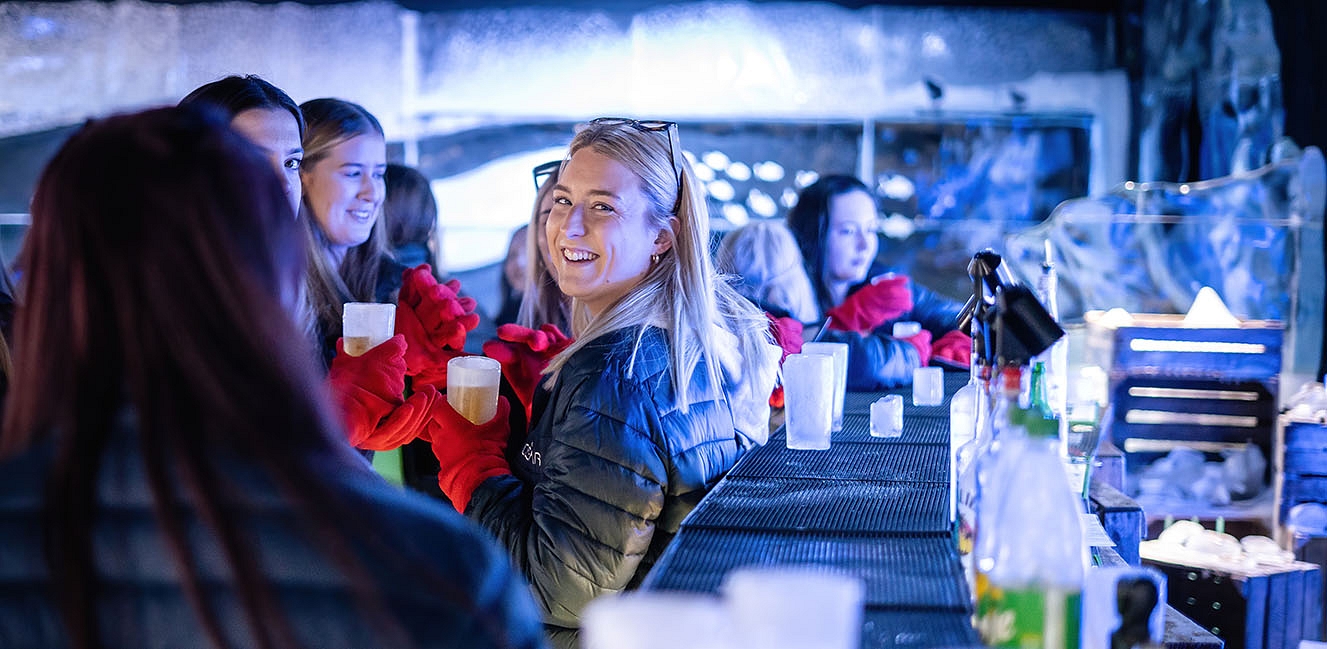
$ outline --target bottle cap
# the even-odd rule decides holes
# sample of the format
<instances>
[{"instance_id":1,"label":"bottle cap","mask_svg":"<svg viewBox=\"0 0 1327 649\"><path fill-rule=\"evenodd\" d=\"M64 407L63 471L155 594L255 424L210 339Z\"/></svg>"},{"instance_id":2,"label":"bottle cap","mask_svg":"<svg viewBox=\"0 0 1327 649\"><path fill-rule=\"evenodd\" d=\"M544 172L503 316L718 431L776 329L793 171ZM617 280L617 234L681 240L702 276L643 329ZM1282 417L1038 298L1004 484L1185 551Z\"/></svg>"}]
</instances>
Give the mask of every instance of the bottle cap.
<instances>
[{"instance_id":1,"label":"bottle cap","mask_svg":"<svg viewBox=\"0 0 1327 649\"><path fill-rule=\"evenodd\" d=\"M896 338L908 338L916 335L921 332L922 328L920 323L912 321L901 321L893 324L892 335Z\"/></svg>"}]
</instances>

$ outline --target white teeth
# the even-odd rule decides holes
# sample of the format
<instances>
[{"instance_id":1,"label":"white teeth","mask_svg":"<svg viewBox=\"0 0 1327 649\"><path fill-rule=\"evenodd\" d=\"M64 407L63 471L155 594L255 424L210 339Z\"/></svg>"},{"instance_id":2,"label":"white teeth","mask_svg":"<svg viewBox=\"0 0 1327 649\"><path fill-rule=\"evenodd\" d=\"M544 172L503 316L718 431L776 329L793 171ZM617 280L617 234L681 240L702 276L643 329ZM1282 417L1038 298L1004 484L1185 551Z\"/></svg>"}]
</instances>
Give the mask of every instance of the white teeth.
<instances>
[{"instance_id":1,"label":"white teeth","mask_svg":"<svg viewBox=\"0 0 1327 649\"><path fill-rule=\"evenodd\" d=\"M575 262L580 261L586 261L594 259L598 257L596 254L586 251L563 249L563 254L565 259Z\"/></svg>"}]
</instances>

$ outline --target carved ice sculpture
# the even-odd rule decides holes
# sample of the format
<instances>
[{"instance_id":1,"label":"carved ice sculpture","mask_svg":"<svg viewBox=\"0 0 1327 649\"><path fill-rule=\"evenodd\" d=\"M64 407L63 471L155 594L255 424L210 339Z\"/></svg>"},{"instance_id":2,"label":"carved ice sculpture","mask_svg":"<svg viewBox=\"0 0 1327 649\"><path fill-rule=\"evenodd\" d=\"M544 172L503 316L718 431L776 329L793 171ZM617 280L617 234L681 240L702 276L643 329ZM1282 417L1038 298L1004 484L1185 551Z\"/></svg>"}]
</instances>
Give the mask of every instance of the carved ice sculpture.
<instances>
[{"instance_id":1,"label":"carved ice sculpture","mask_svg":"<svg viewBox=\"0 0 1327 649\"><path fill-rule=\"evenodd\" d=\"M1194 183L1121 183L1106 196L1065 201L1041 225L1008 236L1006 256L1024 278L1036 277L1044 252L1044 239L1052 240L1060 279L1059 312L1066 321L1078 320L1086 310L1120 307L1135 313L1185 313L1202 286L1212 286L1239 319L1283 320L1296 348L1294 365L1301 369L1317 364L1323 323L1323 214L1327 169L1321 152L1313 146L1301 151L1284 139L1273 163L1251 171Z\"/></svg>"}]
</instances>

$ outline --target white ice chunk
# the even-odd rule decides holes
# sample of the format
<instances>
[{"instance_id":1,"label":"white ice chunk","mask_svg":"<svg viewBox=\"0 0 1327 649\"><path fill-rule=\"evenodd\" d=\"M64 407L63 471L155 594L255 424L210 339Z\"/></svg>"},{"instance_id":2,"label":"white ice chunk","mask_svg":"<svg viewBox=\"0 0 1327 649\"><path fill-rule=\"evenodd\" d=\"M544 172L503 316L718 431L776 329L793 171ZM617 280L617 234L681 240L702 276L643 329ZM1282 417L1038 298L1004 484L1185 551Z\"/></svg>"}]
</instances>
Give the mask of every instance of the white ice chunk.
<instances>
[{"instance_id":1,"label":"white ice chunk","mask_svg":"<svg viewBox=\"0 0 1327 649\"><path fill-rule=\"evenodd\" d=\"M1239 328L1240 321L1229 310L1215 290L1210 287L1204 286L1198 293L1183 322L1185 327L1224 328Z\"/></svg>"}]
</instances>

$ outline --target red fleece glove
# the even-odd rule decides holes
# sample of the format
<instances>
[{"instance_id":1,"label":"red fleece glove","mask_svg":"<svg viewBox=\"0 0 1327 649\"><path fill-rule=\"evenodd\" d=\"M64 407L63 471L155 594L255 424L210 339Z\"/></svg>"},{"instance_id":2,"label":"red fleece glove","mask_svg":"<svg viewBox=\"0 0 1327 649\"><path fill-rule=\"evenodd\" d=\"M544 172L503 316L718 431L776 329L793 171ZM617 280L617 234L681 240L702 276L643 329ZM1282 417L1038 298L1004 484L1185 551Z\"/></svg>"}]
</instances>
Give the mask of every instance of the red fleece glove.
<instances>
[{"instance_id":1,"label":"red fleece glove","mask_svg":"<svg viewBox=\"0 0 1327 649\"><path fill-rule=\"evenodd\" d=\"M474 311L476 304L473 298L459 296L460 283L456 279L440 285L436 282L427 263L403 272L403 280L396 313L396 331L404 335L408 344L405 355L406 373L414 378L413 386L431 385L441 388L445 387L446 365L451 358L462 355L466 334L478 325L479 317Z\"/></svg>"},{"instance_id":2,"label":"red fleece glove","mask_svg":"<svg viewBox=\"0 0 1327 649\"><path fill-rule=\"evenodd\" d=\"M780 346L782 350L780 361L780 368L788 355L801 352L803 343L803 325L795 319L784 317L777 318L766 312L766 316L770 322L770 332L774 342ZM775 386L768 402L771 408L784 408L784 390L781 383Z\"/></svg>"},{"instance_id":3,"label":"red fleece glove","mask_svg":"<svg viewBox=\"0 0 1327 649\"><path fill-rule=\"evenodd\" d=\"M932 335L930 331L923 329L918 333L908 337L897 339L911 344L916 348L919 354L920 366L926 366L932 355Z\"/></svg>"},{"instance_id":4,"label":"red fleece glove","mask_svg":"<svg viewBox=\"0 0 1327 649\"><path fill-rule=\"evenodd\" d=\"M942 358L966 367L970 366L972 350L972 338L958 330L954 330L946 333L932 344L932 358Z\"/></svg>"},{"instance_id":5,"label":"red fleece glove","mask_svg":"<svg viewBox=\"0 0 1327 649\"><path fill-rule=\"evenodd\" d=\"M405 338L399 334L359 356L350 356L344 352L342 339L337 341L337 353L333 359L327 378L328 386L339 409L351 444L357 447L372 437L381 420L402 404L406 364L403 358L406 346Z\"/></svg>"},{"instance_id":6,"label":"red fleece glove","mask_svg":"<svg viewBox=\"0 0 1327 649\"><path fill-rule=\"evenodd\" d=\"M830 329L866 333L909 312L913 307L913 303L909 277L905 275L894 275L875 279L848 295L842 303L828 310L826 315L832 318Z\"/></svg>"},{"instance_id":7,"label":"red fleece glove","mask_svg":"<svg viewBox=\"0 0 1327 649\"><path fill-rule=\"evenodd\" d=\"M429 385L411 395L404 403L393 410L390 415L377 426L370 435L357 442L351 442L358 448L376 451L389 451L404 445L419 437L428 440L427 426L432 419L432 410L438 401L445 400L445 396Z\"/></svg>"},{"instance_id":8,"label":"red fleece glove","mask_svg":"<svg viewBox=\"0 0 1327 649\"><path fill-rule=\"evenodd\" d=\"M500 362L504 375L524 406L528 420L531 415L533 395L542 376L542 372L552 358L575 341L564 334L553 324L545 324L536 330L513 324L504 324L497 328L498 339L487 341L483 344L483 354Z\"/></svg>"},{"instance_id":9,"label":"red fleece glove","mask_svg":"<svg viewBox=\"0 0 1327 649\"><path fill-rule=\"evenodd\" d=\"M511 474L511 470L504 456L508 438L508 419L510 407L505 397L499 396L496 414L489 422L474 424L454 410L444 397L434 404L427 434L440 467L438 476L439 486L459 512L464 513L476 488L489 477Z\"/></svg>"}]
</instances>

